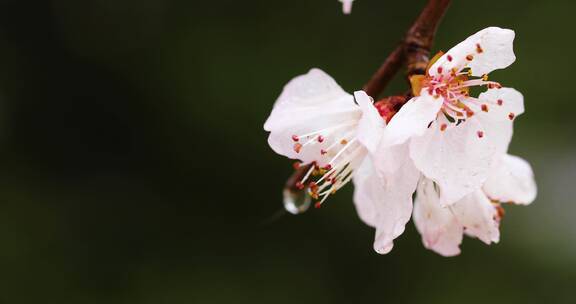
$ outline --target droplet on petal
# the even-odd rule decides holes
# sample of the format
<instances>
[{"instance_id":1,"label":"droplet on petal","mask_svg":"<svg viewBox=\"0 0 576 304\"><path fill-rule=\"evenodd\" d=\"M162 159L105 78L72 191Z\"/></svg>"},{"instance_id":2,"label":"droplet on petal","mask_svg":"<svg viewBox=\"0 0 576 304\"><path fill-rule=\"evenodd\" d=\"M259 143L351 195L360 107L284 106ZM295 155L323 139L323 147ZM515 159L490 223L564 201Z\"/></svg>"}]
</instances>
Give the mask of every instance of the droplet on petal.
<instances>
[{"instance_id":1,"label":"droplet on petal","mask_svg":"<svg viewBox=\"0 0 576 304\"><path fill-rule=\"evenodd\" d=\"M310 207L311 203L311 199L309 195L303 190L295 191L288 189L284 189L283 194L283 202L285 210L293 214L299 214L305 212Z\"/></svg>"}]
</instances>

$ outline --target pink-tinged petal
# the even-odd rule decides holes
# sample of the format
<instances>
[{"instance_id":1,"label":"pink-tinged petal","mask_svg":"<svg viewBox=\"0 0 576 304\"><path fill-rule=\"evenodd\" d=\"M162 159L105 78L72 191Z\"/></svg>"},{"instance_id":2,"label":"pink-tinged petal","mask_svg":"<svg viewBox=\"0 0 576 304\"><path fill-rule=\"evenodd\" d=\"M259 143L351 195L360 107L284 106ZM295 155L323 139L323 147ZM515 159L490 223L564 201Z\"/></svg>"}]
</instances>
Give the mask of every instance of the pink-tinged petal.
<instances>
[{"instance_id":1,"label":"pink-tinged petal","mask_svg":"<svg viewBox=\"0 0 576 304\"><path fill-rule=\"evenodd\" d=\"M450 123L443 117L439 117L427 130L423 136L413 138L410 143L410 156L417 168L428 178L437 183L440 189L440 204L444 206L452 204L481 187L486 180L495 158L496 148L492 142L483 137L482 126L477 119L469 119L456 126Z\"/></svg>"},{"instance_id":2,"label":"pink-tinged petal","mask_svg":"<svg viewBox=\"0 0 576 304\"><path fill-rule=\"evenodd\" d=\"M384 131L386 125L384 119L379 115L378 110L374 107L372 99L363 91L356 91L354 94L355 99L363 113L358 125L357 137L360 143L362 143L371 153L375 153Z\"/></svg>"},{"instance_id":3,"label":"pink-tinged petal","mask_svg":"<svg viewBox=\"0 0 576 304\"><path fill-rule=\"evenodd\" d=\"M325 164L338 152L339 142L343 140L350 140L355 134L358 122L363 113L354 102L353 96L344 92L332 78L322 71L317 69L312 69L309 73L296 77L287 84L277 101L271 114L264 125L264 129L270 132L268 143L276 153L308 163L314 161L321 165ZM327 148L333 146L332 150Z\"/></svg>"},{"instance_id":4,"label":"pink-tinged petal","mask_svg":"<svg viewBox=\"0 0 576 304\"><path fill-rule=\"evenodd\" d=\"M413 214L415 226L421 235L423 243L426 248L434 251L443 256L454 256L460 253L460 247L463 237L463 228L448 207L441 207L440 202L440 197L437 189L432 181L423 177L419 183L414 204L414 210Z\"/></svg>"},{"instance_id":5,"label":"pink-tinged petal","mask_svg":"<svg viewBox=\"0 0 576 304\"><path fill-rule=\"evenodd\" d=\"M458 221L464 228L467 235L476 237L487 244L496 243L499 241L499 220L498 213L496 208L482 190L478 190L466 196L461 200L449 207Z\"/></svg>"},{"instance_id":6,"label":"pink-tinged petal","mask_svg":"<svg viewBox=\"0 0 576 304\"><path fill-rule=\"evenodd\" d=\"M346 14L350 14L352 10L352 2L355 0L338 0L342 3L343 9L343 13Z\"/></svg>"},{"instance_id":7,"label":"pink-tinged petal","mask_svg":"<svg viewBox=\"0 0 576 304\"><path fill-rule=\"evenodd\" d=\"M530 164L522 158L516 156L505 154L495 166L483 188L487 196L493 200L504 202L508 202L525 205L530 204L536 198L537 192L537 187L534 179L534 175Z\"/></svg>"},{"instance_id":8,"label":"pink-tinged petal","mask_svg":"<svg viewBox=\"0 0 576 304\"><path fill-rule=\"evenodd\" d=\"M398 171L398 175L393 179L386 180L378 175L370 159L367 157L363 164L354 174L354 182L355 186L354 195L354 203L361 219L367 224L376 228L376 235L374 243L374 248L377 253L382 254L388 253L393 248L393 240L403 233L412 212L412 194L414 193L419 176L419 172L415 168L410 162L406 162L404 166Z\"/></svg>"},{"instance_id":9,"label":"pink-tinged petal","mask_svg":"<svg viewBox=\"0 0 576 304\"><path fill-rule=\"evenodd\" d=\"M420 136L424 133L431 122L436 119L436 117L442 105L442 99L433 97L424 90L422 90L421 96L415 97L408 101L392 118L386 128L382 140L382 144L386 146L396 145L404 143L409 139L416 136Z\"/></svg>"},{"instance_id":10,"label":"pink-tinged petal","mask_svg":"<svg viewBox=\"0 0 576 304\"><path fill-rule=\"evenodd\" d=\"M459 71L466 67L471 68L473 76L481 76L489 73L494 70L505 68L514 62L516 57L513 51L513 42L515 35L513 30L496 27L488 27L474 34L451 49L434 63L428 72L434 76L444 73L450 73L453 69Z\"/></svg>"}]
</instances>

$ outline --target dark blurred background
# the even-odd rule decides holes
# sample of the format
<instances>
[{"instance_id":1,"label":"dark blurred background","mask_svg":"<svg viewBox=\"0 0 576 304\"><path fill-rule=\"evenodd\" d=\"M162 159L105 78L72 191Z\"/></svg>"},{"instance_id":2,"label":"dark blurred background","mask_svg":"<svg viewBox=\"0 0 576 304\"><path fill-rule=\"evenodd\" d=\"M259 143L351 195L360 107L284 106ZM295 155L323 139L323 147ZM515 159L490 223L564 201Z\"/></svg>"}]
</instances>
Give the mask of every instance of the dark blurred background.
<instances>
[{"instance_id":1,"label":"dark blurred background","mask_svg":"<svg viewBox=\"0 0 576 304\"><path fill-rule=\"evenodd\" d=\"M316 66L328 72L349 92L360 88L393 48L426 1L356 0L351 16L343 16L337 0L255 1L101 0L97 1L59 0L48 1L2 0L0 6L0 303L359 303L574 303L576 296L576 186L575 98L571 81L576 65L574 58L574 1L454 1L438 33L436 48L445 50L480 29L493 25L515 28L517 61L511 68L494 73L493 77L524 92L527 112L517 120L511 152L531 161L539 184L539 199L531 207L510 207L501 228L501 244L486 246L477 240L465 239L462 256L446 259L424 249L411 222L390 255L380 256L372 251L373 230L359 221L351 201L351 185L337 194L325 207L297 216L274 217L282 207L280 188L291 171L291 162L271 152L262 125L283 85L291 78ZM400 77L386 91L393 94L406 89Z\"/></svg>"}]
</instances>

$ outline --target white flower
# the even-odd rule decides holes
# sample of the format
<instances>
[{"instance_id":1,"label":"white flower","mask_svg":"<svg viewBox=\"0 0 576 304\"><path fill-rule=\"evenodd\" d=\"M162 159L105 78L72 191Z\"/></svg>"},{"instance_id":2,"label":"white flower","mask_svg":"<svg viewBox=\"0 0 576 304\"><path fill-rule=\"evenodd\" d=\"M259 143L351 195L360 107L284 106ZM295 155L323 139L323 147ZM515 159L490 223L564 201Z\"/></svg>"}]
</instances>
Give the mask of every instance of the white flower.
<instances>
[{"instance_id":1,"label":"white flower","mask_svg":"<svg viewBox=\"0 0 576 304\"><path fill-rule=\"evenodd\" d=\"M346 14L350 14L352 9L352 2L355 0L339 0L339 2L341 2L343 6L343 13Z\"/></svg>"},{"instance_id":2,"label":"white flower","mask_svg":"<svg viewBox=\"0 0 576 304\"><path fill-rule=\"evenodd\" d=\"M345 92L329 75L318 69L312 69L307 74L296 77L287 84L277 101L270 116L263 127L270 132L268 140L269 144L275 152L290 158L300 160L304 164L314 164L300 182L299 187L308 186L313 197L322 199L317 204L323 203L327 197L351 180L354 169L360 166L370 149L375 149L374 138L379 138L385 124L371 100L363 91L357 91L354 96ZM318 177L314 182L314 176Z\"/></svg>"},{"instance_id":3,"label":"white flower","mask_svg":"<svg viewBox=\"0 0 576 304\"><path fill-rule=\"evenodd\" d=\"M411 79L416 96L406 103L388 124L380 146L381 151L385 151L396 145L408 143L410 159L423 175L436 183L439 188L439 203L443 206L453 204L481 188L487 179L490 170L501 154L506 152L512 136L512 120L524 111L522 94L512 88L504 88L498 83L488 80L487 74L493 70L508 67L515 59L513 48L514 31L495 27L490 27L476 33L457 45L439 58L428 70L426 75L418 76ZM470 96L470 88L474 86L487 86L488 90L477 97ZM384 162L376 157L377 166L381 167Z\"/></svg>"},{"instance_id":4,"label":"white flower","mask_svg":"<svg viewBox=\"0 0 576 304\"><path fill-rule=\"evenodd\" d=\"M268 142L274 151L289 158L301 160L303 164L314 164L298 184L299 188L307 187L312 197L318 199L317 207L325 201L329 195L335 192L353 178L355 186L354 199L360 218L369 225L376 228L375 250L380 253L387 253L392 247L392 241L404 231L405 224L409 221L412 211L412 195L419 177L419 173L411 162L406 162L397 175L392 178L384 172L377 172L371 160L371 154L376 150L386 124L379 111L368 96L362 91L357 91L353 96L345 92L330 76L318 69L312 69L309 73L296 77L287 84L277 101L270 116L264 125L264 129L270 132ZM390 158L407 153L399 148L390 150ZM385 156L379 158L391 163Z\"/></svg>"},{"instance_id":5,"label":"white flower","mask_svg":"<svg viewBox=\"0 0 576 304\"><path fill-rule=\"evenodd\" d=\"M487 244L499 242L499 223L504 213L500 203L507 202L526 205L532 202L536 196L536 187L531 167L527 162L519 157L503 154L491 171L488 179L483 187L465 196L452 205L445 207L441 207L439 190L431 180L424 178L419 182L414 207L414 221L418 230L422 236L424 246L444 256L454 256L460 253L460 246L464 233L472 237L476 237Z\"/></svg>"}]
</instances>

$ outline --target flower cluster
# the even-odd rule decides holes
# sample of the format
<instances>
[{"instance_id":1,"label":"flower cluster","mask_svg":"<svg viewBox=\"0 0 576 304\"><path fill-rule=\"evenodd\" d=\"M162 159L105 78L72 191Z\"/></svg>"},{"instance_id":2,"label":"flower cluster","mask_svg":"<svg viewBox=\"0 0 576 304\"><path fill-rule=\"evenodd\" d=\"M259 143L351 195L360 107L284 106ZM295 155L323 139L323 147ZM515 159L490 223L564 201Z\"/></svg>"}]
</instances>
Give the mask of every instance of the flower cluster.
<instances>
[{"instance_id":1,"label":"flower cluster","mask_svg":"<svg viewBox=\"0 0 576 304\"><path fill-rule=\"evenodd\" d=\"M350 181L355 184L354 201L360 219L377 230L374 245L375 252L386 254L393 248L393 240L402 234L411 215L426 247L444 256L458 255L464 234L475 237L488 244L499 241L499 224L504 214L502 203L529 204L536 198L536 187L530 165L522 159L507 153L513 130L513 122L524 110L522 93L488 79L488 72L505 68L515 61L513 49L514 31L491 26L471 36L433 61L426 73L411 78L413 97L392 116L364 92L347 93L328 75L317 68L295 78L286 85L263 128L270 133L268 141L274 152L312 166L296 186L308 191L319 207L331 195ZM471 87L487 88L475 98L471 93Z\"/></svg>"}]
</instances>

